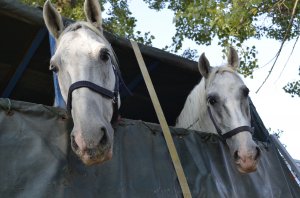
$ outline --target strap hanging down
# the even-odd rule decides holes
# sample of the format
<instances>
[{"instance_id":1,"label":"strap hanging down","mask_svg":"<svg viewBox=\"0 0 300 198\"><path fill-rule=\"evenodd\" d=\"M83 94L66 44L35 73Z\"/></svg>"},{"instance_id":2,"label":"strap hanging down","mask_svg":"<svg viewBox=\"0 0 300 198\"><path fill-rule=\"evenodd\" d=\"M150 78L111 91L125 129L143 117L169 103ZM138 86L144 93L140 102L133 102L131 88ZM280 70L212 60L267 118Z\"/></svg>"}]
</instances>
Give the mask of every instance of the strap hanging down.
<instances>
[{"instance_id":1,"label":"strap hanging down","mask_svg":"<svg viewBox=\"0 0 300 198\"><path fill-rule=\"evenodd\" d=\"M184 173L179 157L174 144L169 128L164 115L158 99L154 88L150 77L148 72L144 61L138 46L136 42L135 41L131 41L132 46L134 50L137 60L148 90L150 96L154 107L164 135L167 145L168 149L170 153L173 164L183 193L184 198L192 198L191 193Z\"/></svg>"}]
</instances>

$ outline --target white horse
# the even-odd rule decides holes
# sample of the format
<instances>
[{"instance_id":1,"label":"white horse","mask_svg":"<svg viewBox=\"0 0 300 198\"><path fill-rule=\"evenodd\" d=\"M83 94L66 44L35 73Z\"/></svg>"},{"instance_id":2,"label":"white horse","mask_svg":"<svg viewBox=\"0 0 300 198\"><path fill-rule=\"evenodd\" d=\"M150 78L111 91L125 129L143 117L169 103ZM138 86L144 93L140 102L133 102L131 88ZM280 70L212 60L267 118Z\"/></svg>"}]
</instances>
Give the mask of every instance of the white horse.
<instances>
[{"instance_id":1,"label":"white horse","mask_svg":"<svg viewBox=\"0 0 300 198\"><path fill-rule=\"evenodd\" d=\"M49 0L47 0L44 5L43 14L46 25L49 31L56 39L56 52L52 57L50 63L50 70L57 72L58 79L62 95L67 107L73 118L74 126L71 135L71 146L73 150L81 159L86 165L90 165L103 162L112 158L113 144L113 136L114 132L110 122L116 118L117 112L120 105L119 94L119 80L117 63L115 55L111 46L105 38L103 34L101 12L98 0L86 0L84 4L84 11L88 22L76 22L65 28L61 16L51 4Z\"/></svg>"},{"instance_id":2,"label":"white horse","mask_svg":"<svg viewBox=\"0 0 300 198\"><path fill-rule=\"evenodd\" d=\"M196 85L187 98L183 109L178 118L177 117L176 127L195 129L194 130L219 134L224 141L225 139L239 171L243 173L248 173L256 170L258 159L260 155L260 150L252 138L253 129L250 127L251 123L250 122L251 118L250 113L249 100L248 96L249 90L245 85L241 78L237 74L236 70L239 66L239 59L236 51L230 46L228 57L228 64L225 66L215 67L211 67L209 62L203 53L199 59L198 68L203 78L198 85Z\"/></svg>"}]
</instances>

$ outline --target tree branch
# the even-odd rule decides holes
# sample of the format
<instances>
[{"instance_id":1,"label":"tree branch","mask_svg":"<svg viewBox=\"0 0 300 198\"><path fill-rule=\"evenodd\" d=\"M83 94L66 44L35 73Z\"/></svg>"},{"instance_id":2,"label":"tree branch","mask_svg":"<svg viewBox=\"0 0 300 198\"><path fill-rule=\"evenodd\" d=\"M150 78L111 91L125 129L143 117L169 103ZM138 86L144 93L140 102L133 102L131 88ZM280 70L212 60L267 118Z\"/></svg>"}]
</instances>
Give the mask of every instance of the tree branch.
<instances>
[{"instance_id":1,"label":"tree branch","mask_svg":"<svg viewBox=\"0 0 300 198\"><path fill-rule=\"evenodd\" d=\"M298 35L294 44L291 52L283 68L280 73L280 74L277 79L276 81L278 81L286 67L290 59L290 58L294 51L296 45L299 39L300 35Z\"/></svg>"},{"instance_id":2,"label":"tree branch","mask_svg":"<svg viewBox=\"0 0 300 198\"><path fill-rule=\"evenodd\" d=\"M277 61L282 50L283 46L287 39L288 33L290 32L291 28L294 18L296 9L298 2L298 0L296 0L294 5L293 10L286 33L284 37L280 47L276 55L276 58L267 76L261 85L256 92L257 94L266 82L271 74Z\"/></svg>"}]
</instances>

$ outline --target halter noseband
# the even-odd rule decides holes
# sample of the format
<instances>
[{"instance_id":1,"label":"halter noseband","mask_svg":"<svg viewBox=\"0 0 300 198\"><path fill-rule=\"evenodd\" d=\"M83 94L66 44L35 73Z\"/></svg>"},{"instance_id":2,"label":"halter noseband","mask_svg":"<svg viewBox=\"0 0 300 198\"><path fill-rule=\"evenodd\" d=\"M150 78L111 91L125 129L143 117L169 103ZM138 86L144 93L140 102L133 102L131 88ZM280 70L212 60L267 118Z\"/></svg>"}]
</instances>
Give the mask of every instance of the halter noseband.
<instances>
[{"instance_id":1,"label":"halter noseband","mask_svg":"<svg viewBox=\"0 0 300 198\"><path fill-rule=\"evenodd\" d=\"M218 127L216 122L211 112L211 110L209 106L206 108L208 108L208 112L211 120L212 120L213 124L216 129L218 134L222 139L223 140L225 140L241 132L250 132L252 136L254 132L254 128L253 127L245 126L241 126L231 130L223 134L220 128Z\"/></svg>"},{"instance_id":2,"label":"halter noseband","mask_svg":"<svg viewBox=\"0 0 300 198\"><path fill-rule=\"evenodd\" d=\"M72 84L71 85L68 91L67 106L67 110L69 114L71 114L72 104L72 92L77 89L85 87L86 88L88 88L93 91L107 98L108 98L112 99L113 109L113 115L111 121L111 123L117 120L119 114L118 109L118 104L119 84L119 76L117 71L115 67L113 65L113 69L115 76L115 84L114 91L111 91L107 89L95 84L95 83L87 81L78 81Z\"/></svg>"}]
</instances>

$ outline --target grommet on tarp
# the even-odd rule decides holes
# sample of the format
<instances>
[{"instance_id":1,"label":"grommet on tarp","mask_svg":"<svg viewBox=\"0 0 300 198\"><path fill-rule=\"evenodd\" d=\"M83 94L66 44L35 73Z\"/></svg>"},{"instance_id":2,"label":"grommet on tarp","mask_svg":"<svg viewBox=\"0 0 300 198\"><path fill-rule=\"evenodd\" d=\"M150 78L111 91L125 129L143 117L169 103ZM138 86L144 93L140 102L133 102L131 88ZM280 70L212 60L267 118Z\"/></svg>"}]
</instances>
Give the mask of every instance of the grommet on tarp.
<instances>
[{"instance_id":1,"label":"grommet on tarp","mask_svg":"<svg viewBox=\"0 0 300 198\"><path fill-rule=\"evenodd\" d=\"M147 127L149 130L153 135L157 135L157 133L158 131L150 127L146 122L142 121L141 124Z\"/></svg>"},{"instance_id":2,"label":"grommet on tarp","mask_svg":"<svg viewBox=\"0 0 300 198\"><path fill-rule=\"evenodd\" d=\"M200 137L200 141L204 143L208 142L213 143L218 143L220 139L221 138L217 135L213 133L211 133L200 131L202 133L198 133L199 137Z\"/></svg>"},{"instance_id":3,"label":"grommet on tarp","mask_svg":"<svg viewBox=\"0 0 300 198\"><path fill-rule=\"evenodd\" d=\"M65 121L69 119L69 117L67 113L64 113L60 115L60 119L63 121Z\"/></svg>"},{"instance_id":4,"label":"grommet on tarp","mask_svg":"<svg viewBox=\"0 0 300 198\"><path fill-rule=\"evenodd\" d=\"M11 108L12 107L11 100L8 98L5 99L9 102L8 103L6 113L6 115L10 116L13 115L13 112Z\"/></svg>"},{"instance_id":5,"label":"grommet on tarp","mask_svg":"<svg viewBox=\"0 0 300 198\"><path fill-rule=\"evenodd\" d=\"M70 113L69 115L68 113L64 108L63 110L61 109L58 111L57 111L59 119L59 120L64 122L70 119L71 117Z\"/></svg>"}]
</instances>

